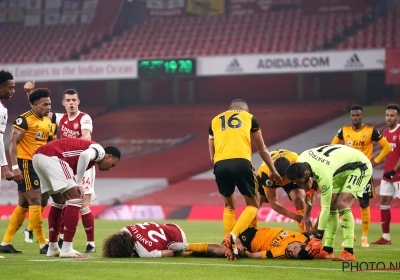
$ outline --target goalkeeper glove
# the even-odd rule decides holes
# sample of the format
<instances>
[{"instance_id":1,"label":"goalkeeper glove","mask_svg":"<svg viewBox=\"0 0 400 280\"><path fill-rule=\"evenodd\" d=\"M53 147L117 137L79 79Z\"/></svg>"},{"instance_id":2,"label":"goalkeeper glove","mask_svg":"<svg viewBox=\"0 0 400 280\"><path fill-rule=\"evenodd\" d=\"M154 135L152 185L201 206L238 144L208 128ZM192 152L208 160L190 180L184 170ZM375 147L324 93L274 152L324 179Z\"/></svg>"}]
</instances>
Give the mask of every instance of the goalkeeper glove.
<instances>
[{"instance_id":1,"label":"goalkeeper glove","mask_svg":"<svg viewBox=\"0 0 400 280\"><path fill-rule=\"evenodd\" d=\"M392 170L391 171L384 173L384 174L383 176L388 179L390 180L393 179L394 175L395 175L396 171Z\"/></svg>"},{"instance_id":2,"label":"goalkeeper glove","mask_svg":"<svg viewBox=\"0 0 400 280\"><path fill-rule=\"evenodd\" d=\"M324 233L324 231L322 230L317 230L314 235L315 237L309 241L305 248L305 249L308 253L308 255L312 257L319 253L322 248L322 241Z\"/></svg>"},{"instance_id":3,"label":"goalkeeper glove","mask_svg":"<svg viewBox=\"0 0 400 280\"><path fill-rule=\"evenodd\" d=\"M307 205L311 207L312 206L312 202L314 197L316 193L316 190L311 188L306 194L305 197L305 201L307 204Z\"/></svg>"}]
</instances>

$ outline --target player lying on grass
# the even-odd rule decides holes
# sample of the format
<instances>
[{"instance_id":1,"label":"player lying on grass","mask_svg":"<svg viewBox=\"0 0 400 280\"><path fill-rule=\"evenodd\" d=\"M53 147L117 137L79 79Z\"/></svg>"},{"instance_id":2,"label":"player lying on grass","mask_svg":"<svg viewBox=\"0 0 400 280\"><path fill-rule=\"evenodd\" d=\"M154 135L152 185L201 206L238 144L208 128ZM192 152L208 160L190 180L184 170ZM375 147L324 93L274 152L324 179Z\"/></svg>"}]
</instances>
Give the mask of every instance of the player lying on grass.
<instances>
[{"instance_id":1,"label":"player lying on grass","mask_svg":"<svg viewBox=\"0 0 400 280\"><path fill-rule=\"evenodd\" d=\"M103 249L102 256L108 258L123 258L132 257L149 258L170 257L174 256L174 252L172 250L168 250L168 245L174 242L186 242L186 238L185 234L179 226L175 224L159 224L151 222L145 222L126 226L120 231L106 238L103 243Z\"/></svg>"},{"instance_id":2,"label":"player lying on grass","mask_svg":"<svg viewBox=\"0 0 400 280\"><path fill-rule=\"evenodd\" d=\"M237 237L237 244L239 251L243 257L256 258L297 259L313 259L313 251L306 252L305 249L306 245L312 237L312 235L308 233L302 233L282 228L268 228L262 227L258 229L250 227ZM192 243L179 242L171 244L168 248L172 251L188 251L183 254L185 256L207 256L222 257L226 256L228 260L230 258L226 255L229 254L224 245L208 243Z\"/></svg>"}]
</instances>

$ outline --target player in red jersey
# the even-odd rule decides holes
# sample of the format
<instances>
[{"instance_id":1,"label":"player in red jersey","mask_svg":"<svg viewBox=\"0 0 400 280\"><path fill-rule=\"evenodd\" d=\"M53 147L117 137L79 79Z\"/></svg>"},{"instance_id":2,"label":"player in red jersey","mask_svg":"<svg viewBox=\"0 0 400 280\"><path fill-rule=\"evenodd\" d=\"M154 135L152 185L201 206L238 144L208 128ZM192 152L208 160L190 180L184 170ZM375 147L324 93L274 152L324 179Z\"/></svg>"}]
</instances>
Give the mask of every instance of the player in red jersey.
<instances>
[{"instance_id":1,"label":"player in red jersey","mask_svg":"<svg viewBox=\"0 0 400 280\"><path fill-rule=\"evenodd\" d=\"M56 113L49 117L55 120L60 132L60 138L81 138L91 140L91 136L93 129L92 120L89 115L80 111L79 110L80 99L77 91L73 89L68 89L63 92L63 98L62 103L67 113ZM92 253L96 252L94 237L94 217L90 208L90 202L95 200L96 197L94 191L95 167L86 171L83 178L83 188L85 193L85 197L80 212L83 225L86 233L87 241L85 253ZM35 86L35 81L25 83L24 88L28 95L31 93ZM60 237L59 242L60 248L62 245L64 232L63 231L63 226L61 225ZM53 203L51 207L56 207Z\"/></svg>"},{"instance_id":2,"label":"player in red jersey","mask_svg":"<svg viewBox=\"0 0 400 280\"><path fill-rule=\"evenodd\" d=\"M103 257L110 258L122 258L131 257L150 258L171 257L175 255L172 250L168 250L169 245L175 242L182 242L186 243L186 236L182 229L177 224L159 224L151 222L145 222L126 226L120 231L106 238L103 244Z\"/></svg>"},{"instance_id":3,"label":"player in red jersey","mask_svg":"<svg viewBox=\"0 0 400 280\"><path fill-rule=\"evenodd\" d=\"M398 125L400 109L400 105L396 104L388 104L386 110L385 118L387 126L383 133L383 135L390 144L392 149L386 157L384 168L384 173L381 182L380 191L381 201L380 199L381 217L381 224L383 235L379 240L370 243L377 245L391 245L390 232L390 221L391 219L390 204L393 198L400 198L400 125Z\"/></svg>"},{"instance_id":4,"label":"player in red jersey","mask_svg":"<svg viewBox=\"0 0 400 280\"><path fill-rule=\"evenodd\" d=\"M114 146L108 146L104 148L100 145L92 141L79 138L66 138L51 142L37 149L33 157L33 166L41 181L41 189L42 193L48 192L53 199L53 205L56 207L51 207L49 215L49 248L47 254L48 257L87 258L88 256L80 253L72 248L72 243L76 230L79 219L79 213L85 194L83 190L83 179L85 171L90 169L97 163L100 171L107 171L116 166L120 159L121 155L120 151ZM64 222L64 241L61 250L58 245L58 237L62 218ZM61 216L62 208L66 204L64 217Z\"/></svg>"}]
</instances>

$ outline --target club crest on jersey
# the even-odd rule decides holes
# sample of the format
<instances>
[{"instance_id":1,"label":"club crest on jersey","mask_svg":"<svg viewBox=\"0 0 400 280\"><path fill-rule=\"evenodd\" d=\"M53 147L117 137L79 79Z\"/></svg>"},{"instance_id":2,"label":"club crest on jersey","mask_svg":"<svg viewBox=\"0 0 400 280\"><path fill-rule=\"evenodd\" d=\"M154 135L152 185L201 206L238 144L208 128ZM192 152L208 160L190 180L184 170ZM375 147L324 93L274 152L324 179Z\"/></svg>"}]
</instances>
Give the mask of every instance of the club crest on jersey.
<instances>
[{"instance_id":1,"label":"club crest on jersey","mask_svg":"<svg viewBox=\"0 0 400 280\"><path fill-rule=\"evenodd\" d=\"M73 127L74 129L78 129L79 128L79 124L78 123L74 123Z\"/></svg>"},{"instance_id":2,"label":"club crest on jersey","mask_svg":"<svg viewBox=\"0 0 400 280\"><path fill-rule=\"evenodd\" d=\"M397 135L394 135L393 137L393 141L396 141L397 137Z\"/></svg>"},{"instance_id":3,"label":"club crest on jersey","mask_svg":"<svg viewBox=\"0 0 400 280\"><path fill-rule=\"evenodd\" d=\"M364 134L362 134L361 137L362 139L366 139L367 136Z\"/></svg>"},{"instance_id":4,"label":"club crest on jersey","mask_svg":"<svg viewBox=\"0 0 400 280\"><path fill-rule=\"evenodd\" d=\"M64 124L68 124L68 121L65 121Z\"/></svg>"},{"instance_id":5,"label":"club crest on jersey","mask_svg":"<svg viewBox=\"0 0 400 280\"><path fill-rule=\"evenodd\" d=\"M347 146L352 146L353 144L352 140L348 140L347 142Z\"/></svg>"}]
</instances>

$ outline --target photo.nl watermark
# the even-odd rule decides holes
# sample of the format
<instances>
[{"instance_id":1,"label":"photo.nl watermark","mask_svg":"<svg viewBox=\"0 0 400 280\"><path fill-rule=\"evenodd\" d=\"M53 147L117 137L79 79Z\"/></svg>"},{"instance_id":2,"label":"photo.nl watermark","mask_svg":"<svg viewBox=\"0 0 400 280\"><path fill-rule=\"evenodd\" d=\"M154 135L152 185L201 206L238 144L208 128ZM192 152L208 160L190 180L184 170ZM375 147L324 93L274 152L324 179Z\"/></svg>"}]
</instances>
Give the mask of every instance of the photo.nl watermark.
<instances>
[{"instance_id":1,"label":"photo.nl watermark","mask_svg":"<svg viewBox=\"0 0 400 280\"><path fill-rule=\"evenodd\" d=\"M343 262L342 265L342 271L350 272L367 271L374 270L372 271L383 270L399 270L400 272L400 262L379 262L381 261L375 262L370 261L368 262Z\"/></svg>"}]
</instances>

